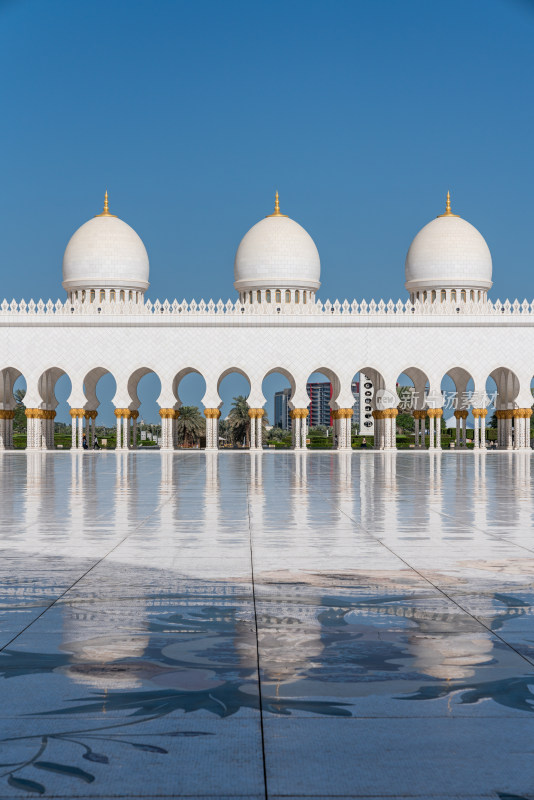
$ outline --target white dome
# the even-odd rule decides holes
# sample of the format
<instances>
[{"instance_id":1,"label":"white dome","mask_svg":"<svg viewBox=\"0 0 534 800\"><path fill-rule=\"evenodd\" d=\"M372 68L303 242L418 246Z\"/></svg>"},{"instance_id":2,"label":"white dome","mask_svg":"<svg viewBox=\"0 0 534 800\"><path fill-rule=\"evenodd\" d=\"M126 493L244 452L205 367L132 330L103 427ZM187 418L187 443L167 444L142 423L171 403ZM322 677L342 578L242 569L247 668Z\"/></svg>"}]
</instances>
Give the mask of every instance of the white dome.
<instances>
[{"instance_id":1,"label":"white dome","mask_svg":"<svg viewBox=\"0 0 534 800\"><path fill-rule=\"evenodd\" d=\"M251 228L242 239L237 251L234 264L234 287L238 290L259 289L276 287L282 289L290 288L316 290L320 287L320 260L318 251L312 238L297 222L275 211L275 213L263 219Z\"/></svg>"},{"instance_id":2,"label":"white dome","mask_svg":"<svg viewBox=\"0 0 534 800\"><path fill-rule=\"evenodd\" d=\"M63 260L63 286L67 291L79 289L96 288L125 288L144 291L149 287L149 262L146 248L137 233L128 224L107 212L86 222L73 234L66 248Z\"/></svg>"},{"instance_id":3,"label":"white dome","mask_svg":"<svg viewBox=\"0 0 534 800\"><path fill-rule=\"evenodd\" d=\"M474 226L449 212L428 223L414 238L407 254L405 265L405 287L410 291L427 288L463 288L489 290L492 285L492 261L490 251L485 240Z\"/></svg>"}]
</instances>

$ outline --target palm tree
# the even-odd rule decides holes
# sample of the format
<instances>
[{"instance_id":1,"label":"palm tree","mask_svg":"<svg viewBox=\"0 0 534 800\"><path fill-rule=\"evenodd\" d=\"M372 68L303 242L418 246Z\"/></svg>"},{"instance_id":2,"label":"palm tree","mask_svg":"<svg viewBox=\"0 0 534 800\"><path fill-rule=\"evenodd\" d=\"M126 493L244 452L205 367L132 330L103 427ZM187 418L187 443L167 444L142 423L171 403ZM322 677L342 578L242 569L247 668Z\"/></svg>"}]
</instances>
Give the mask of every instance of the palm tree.
<instances>
[{"instance_id":1,"label":"palm tree","mask_svg":"<svg viewBox=\"0 0 534 800\"><path fill-rule=\"evenodd\" d=\"M176 428L178 441L182 446L189 447L196 443L205 432L205 420L198 408L195 406L182 406L180 409L180 415L176 421Z\"/></svg>"},{"instance_id":2,"label":"palm tree","mask_svg":"<svg viewBox=\"0 0 534 800\"><path fill-rule=\"evenodd\" d=\"M14 393L14 398L16 402L14 424L14 429L21 432L26 432L27 422L25 414L25 408L24 399L26 392L24 389L17 389Z\"/></svg>"},{"instance_id":3,"label":"palm tree","mask_svg":"<svg viewBox=\"0 0 534 800\"><path fill-rule=\"evenodd\" d=\"M246 448L250 446L250 418L248 414L249 406L245 397L241 395L233 398L233 404L226 421L228 426L229 433L234 443L242 443L244 439ZM263 439L265 439L265 429L268 424L268 419L265 414L262 418L262 427Z\"/></svg>"},{"instance_id":4,"label":"palm tree","mask_svg":"<svg viewBox=\"0 0 534 800\"><path fill-rule=\"evenodd\" d=\"M249 406L245 397L240 395L233 398L233 405L228 415L227 420L230 435L234 443L242 443L245 439L245 446L249 448L250 440L250 419L248 415Z\"/></svg>"}]
</instances>

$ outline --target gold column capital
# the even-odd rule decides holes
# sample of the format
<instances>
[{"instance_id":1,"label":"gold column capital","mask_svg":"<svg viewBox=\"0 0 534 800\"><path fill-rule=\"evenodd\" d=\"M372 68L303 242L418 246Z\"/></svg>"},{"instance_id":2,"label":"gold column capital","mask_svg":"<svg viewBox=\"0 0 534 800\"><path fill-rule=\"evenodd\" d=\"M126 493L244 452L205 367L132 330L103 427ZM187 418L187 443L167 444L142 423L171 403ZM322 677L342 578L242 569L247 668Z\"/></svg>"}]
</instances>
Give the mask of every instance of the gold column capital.
<instances>
[{"instance_id":1,"label":"gold column capital","mask_svg":"<svg viewBox=\"0 0 534 800\"><path fill-rule=\"evenodd\" d=\"M300 418L303 419L308 417L309 413L308 408L296 408L289 411L291 419L296 419Z\"/></svg>"},{"instance_id":2,"label":"gold column capital","mask_svg":"<svg viewBox=\"0 0 534 800\"><path fill-rule=\"evenodd\" d=\"M220 410L215 408L205 408L203 414L204 412L204 416L208 419L216 419L220 418L221 414Z\"/></svg>"}]
</instances>

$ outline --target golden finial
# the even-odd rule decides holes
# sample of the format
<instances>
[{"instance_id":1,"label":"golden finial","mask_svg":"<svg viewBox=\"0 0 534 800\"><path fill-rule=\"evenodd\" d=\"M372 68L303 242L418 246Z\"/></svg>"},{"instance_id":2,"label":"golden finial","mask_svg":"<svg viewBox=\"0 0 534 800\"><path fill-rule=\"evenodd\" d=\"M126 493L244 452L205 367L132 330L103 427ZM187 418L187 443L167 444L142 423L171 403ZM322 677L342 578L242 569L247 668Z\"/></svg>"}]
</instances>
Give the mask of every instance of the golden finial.
<instances>
[{"instance_id":1,"label":"golden finial","mask_svg":"<svg viewBox=\"0 0 534 800\"><path fill-rule=\"evenodd\" d=\"M444 214L438 215L438 217L457 217L460 215L453 214L451 210L451 208L450 191L447 192L446 205L446 210Z\"/></svg>"},{"instance_id":2,"label":"golden finial","mask_svg":"<svg viewBox=\"0 0 534 800\"><path fill-rule=\"evenodd\" d=\"M278 191L276 191L275 196L275 200L274 213L266 216L271 217L287 217L287 215L283 214L280 211L279 200L279 195Z\"/></svg>"},{"instance_id":3,"label":"golden finial","mask_svg":"<svg viewBox=\"0 0 534 800\"><path fill-rule=\"evenodd\" d=\"M103 212L97 215L94 216L98 217L102 217L104 216L111 217L116 217L116 215L111 214L109 211L108 197L108 193L106 189L105 194Z\"/></svg>"}]
</instances>

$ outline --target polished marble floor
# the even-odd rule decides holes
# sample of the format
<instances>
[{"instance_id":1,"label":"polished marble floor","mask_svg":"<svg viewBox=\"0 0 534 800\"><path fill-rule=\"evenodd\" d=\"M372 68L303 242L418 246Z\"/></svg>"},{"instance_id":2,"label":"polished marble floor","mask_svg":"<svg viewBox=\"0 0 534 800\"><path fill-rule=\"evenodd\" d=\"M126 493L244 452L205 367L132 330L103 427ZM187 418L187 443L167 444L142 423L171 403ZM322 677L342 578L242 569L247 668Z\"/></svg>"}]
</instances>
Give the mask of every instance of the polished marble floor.
<instances>
[{"instance_id":1,"label":"polished marble floor","mask_svg":"<svg viewBox=\"0 0 534 800\"><path fill-rule=\"evenodd\" d=\"M118 454L110 453L4 454L0 456L0 798L47 796L57 798L422 798L426 800L534 798L534 511L530 453L323 453Z\"/></svg>"}]
</instances>

